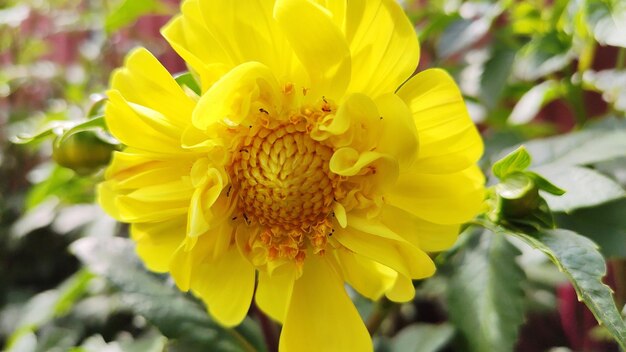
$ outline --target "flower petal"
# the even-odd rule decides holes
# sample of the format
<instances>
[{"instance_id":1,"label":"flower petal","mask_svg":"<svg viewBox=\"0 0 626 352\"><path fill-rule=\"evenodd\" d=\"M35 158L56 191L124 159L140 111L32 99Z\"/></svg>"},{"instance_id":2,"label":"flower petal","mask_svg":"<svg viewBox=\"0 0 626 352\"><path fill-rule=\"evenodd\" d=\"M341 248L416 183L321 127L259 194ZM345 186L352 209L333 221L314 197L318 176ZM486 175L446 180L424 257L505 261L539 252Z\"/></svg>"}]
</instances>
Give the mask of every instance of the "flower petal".
<instances>
[{"instance_id":1,"label":"flower petal","mask_svg":"<svg viewBox=\"0 0 626 352\"><path fill-rule=\"evenodd\" d=\"M162 114L168 122L181 129L188 124L195 104L194 100L185 94L183 90L169 73L151 53L143 48L137 48L127 56L124 67L115 71L111 79L111 89L119 91L126 101L142 106Z\"/></svg>"},{"instance_id":2,"label":"flower petal","mask_svg":"<svg viewBox=\"0 0 626 352\"><path fill-rule=\"evenodd\" d=\"M277 0L274 9L274 16L279 25L299 60L304 66L310 80L310 92L314 99L318 99L322 95L337 100L342 97L350 80L350 53L344 37L339 28L333 22L331 13L327 10L312 1L304 0Z\"/></svg>"},{"instance_id":3,"label":"flower petal","mask_svg":"<svg viewBox=\"0 0 626 352\"><path fill-rule=\"evenodd\" d=\"M269 68L257 62L250 62L237 66L213 85L200 99L192 116L193 125L201 130L205 130L214 124L219 123L231 126L237 126L251 116L253 111L257 113L261 108L270 112L272 116L277 116L277 112L282 108L281 91L275 77Z\"/></svg>"},{"instance_id":4,"label":"flower petal","mask_svg":"<svg viewBox=\"0 0 626 352\"><path fill-rule=\"evenodd\" d=\"M209 312L218 322L228 327L237 325L244 319L249 309L255 285L255 269L238 251L237 246L233 246L216 260L208 260L202 261L194 272L191 281L191 288L206 304Z\"/></svg>"},{"instance_id":5,"label":"flower petal","mask_svg":"<svg viewBox=\"0 0 626 352\"><path fill-rule=\"evenodd\" d=\"M460 92L454 81L445 71L438 69L430 69L422 72L413 77L398 90L398 95L405 101L412 111L420 140L420 150L419 157L413 167L423 173L449 173L463 170L476 163L483 152L483 144L476 128L469 116Z\"/></svg>"},{"instance_id":6,"label":"flower petal","mask_svg":"<svg viewBox=\"0 0 626 352\"><path fill-rule=\"evenodd\" d=\"M430 276L434 273L435 268L433 263L429 256L418 248L407 242L400 242L391 240L378 236L365 233L352 228L344 229L337 228L333 237L344 246L358 254L371 259L411 278L416 279Z\"/></svg>"},{"instance_id":7,"label":"flower petal","mask_svg":"<svg viewBox=\"0 0 626 352\"><path fill-rule=\"evenodd\" d=\"M382 210L382 223L392 231L398 234L411 243L425 251L430 252L442 251L451 247L455 242L458 236L460 229L460 225L456 224L448 225L435 224L421 219L399 208L389 205L385 205Z\"/></svg>"},{"instance_id":8,"label":"flower petal","mask_svg":"<svg viewBox=\"0 0 626 352\"><path fill-rule=\"evenodd\" d=\"M411 279L404 275L399 272L392 287L386 293L386 297L395 302L407 302L413 299L415 295L415 288Z\"/></svg>"},{"instance_id":9,"label":"flower petal","mask_svg":"<svg viewBox=\"0 0 626 352\"><path fill-rule=\"evenodd\" d=\"M258 284L255 295L255 302L262 311L272 318L280 322L284 322L289 302L290 302L294 283L297 273L294 265L284 265L270 275L264 270L260 270L258 274Z\"/></svg>"},{"instance_id":10,"label":"flower petal","mask_svg":"<svg viewBox=\"0 0 626 352\"><path fill-rule=\"evenodd\" d=\"M415 216L437 224L459 224L471 220L480 211L484 197L484 176L479 168L474 165L462 171L450 174L427 174L416 172L412 172L401 174L396 183L384 197L387 203L402 209Z\"/></svg>"},{"instance_id":11,"label":"flower petal","mask_svg":"<svg viewBox=\"0 0 626 352\"><path fill-rule=\"evenodd\" d=\"M336 253L339 260L343 276L348 283L358 292L362 295L373 300L378 300L394 285L397 274L395 271L370 259L347 250L337 250Z\"/></svg>"},{"instance_id":12,"label":"flower petal","mask_svg":"<svg viewBox=\"0 0 626 352\"><path fill-rule=\"evenodd\" d=\"M185 217L181 216L171 220L153 223L136 223L131 225L131 237L136 243L136 252L149 270L162 273L168 271L170 261L174 253L183 241L185 237Z\"/></svg>"},{"instance_id":13,"label":"flower petal","mask_svg":"<svg viewBox=\"0 0 626 352\"><path fill-rule=\"evenodd\" d=\"M283 352L351 351L372 351L371 339L355 307L345 291L343 283L338 274L324 258L313 255L307 258L304 265L303 274L294 284L293 291L282 332L279 345L279 351Z\"/></svg>"},{"instance_id":14,"label":"flower petal","mask_svg":"<svg viewBox=\"0 0 626 352\"><path fill-rule=\"evenodd\" d=\"M387 94L379 97L376 101L382 121L381 127L378 132L379 136L379 141L376 150L382 153L386 153L394 156L398 161L401 168L407 168L412 165L417 156L418 148L418 136L411 112L406 105L403 100L394 94Z\"/></svg>"},{"instance_id":15,"label":"flower petal","mask_svg":"<svg viewBox=\"0 0 626 352\"><path fill-rule=\"evenodd\" d=\"M352 78L349 88L349 92L362 92L374 97L382 94L394 92L414 71L418 65L420 51L416 33L412 25L397 2L392 0L373 1L369 0L355 0L347 2L345 33L352 55Z\"/></svg>"}]
</instances>

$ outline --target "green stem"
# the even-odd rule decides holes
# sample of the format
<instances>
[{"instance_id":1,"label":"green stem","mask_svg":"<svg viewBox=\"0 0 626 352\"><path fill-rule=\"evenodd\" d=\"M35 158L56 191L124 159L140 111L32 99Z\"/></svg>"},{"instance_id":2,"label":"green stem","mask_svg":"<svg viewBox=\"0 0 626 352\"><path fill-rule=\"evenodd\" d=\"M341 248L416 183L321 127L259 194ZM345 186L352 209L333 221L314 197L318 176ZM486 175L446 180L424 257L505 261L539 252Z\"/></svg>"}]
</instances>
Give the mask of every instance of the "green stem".
<instances>
[{"instance_id":1,"label":"green stem","mask_svg":"<svg viewBox=\"0 0 626 352\"><path fill-rule=\"evenodd\" d=\"M234 329L226 329L226 331L230 333L239 343L245 352L258 352L254 346L237 331Z\"/></svg>"},{"instance_id":2,"label":"green stem","mask_svg":"<svg viewBox=\"0 0 626 352\"><path fill-rule=\"evenodd\" d=\"M377 303L374 312L371 314L366 323L367 329L372 337L379 329L383 322L387 317L390 313L395 312L399 309L399 305L383 297Z\"/></svg>"},{"instance_id":3,"label":"green stem","mask_svg":"<svg viewBox=\"0 0 626 352\"><path fill-rule=\"evenodd\" d=\"M626 48L622 47L620 47L618 53L618 55L616 61L616 67L615 65L616 70L620 70L623 69L626 63Z\"/></svg>"}]
</instances>

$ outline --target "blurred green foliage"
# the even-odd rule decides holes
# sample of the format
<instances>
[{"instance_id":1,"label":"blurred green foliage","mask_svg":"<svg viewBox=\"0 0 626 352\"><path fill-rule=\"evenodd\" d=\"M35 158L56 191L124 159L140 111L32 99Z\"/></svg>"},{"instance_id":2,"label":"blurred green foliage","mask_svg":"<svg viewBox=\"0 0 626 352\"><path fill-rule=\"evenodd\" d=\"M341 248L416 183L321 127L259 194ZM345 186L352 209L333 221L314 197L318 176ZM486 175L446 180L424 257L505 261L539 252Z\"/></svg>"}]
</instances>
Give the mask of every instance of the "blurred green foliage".
<instances>
[{"instance_id":1,"label":"blurred green foliage","mask_svg":"<svg viewBox=\"0 0 626 352\"><path fill-rule=\"evenodd\" d=\"M402 2L416 27L422 47L421 69L439 65L452 73L461 87L471 115L482 131L487 149L482 162L491 190L492 215L469 224L453 249L436 257L440 270L435 277L416 283L416 299L398 307L384 301L373 303L350 291L359 310L369 325L378 327L373 337L377 351L539 351L561 346L573 350L618 351L617 342L625 348L626 330L618 312L626 302L626 83L626 2L619 0L439 0ZM276 328L253 307L246 321L235 329L225 329L214 323L197 300L176 290L169 277L150 274L137 262L125 227L108 218L93 204L94 186L102 177L100 168L117 145L107 134L100 112L109 75L133 46L143 45L163 54L164 42L155 32L140 38L141 20L156 14L173 14L175 1L5 0L0 5L0 243L0 342L6 351L265 351L267 331ZM568 332L559 291L569 281L603 326L598 331L576 320L578 337L574 340ZM72 143L101 151L100 158L82 158L73 154ZM182 73L176 81L197 92L199 88L191 75ZM608 280L615 294L601 282L609 265ZM509 201L523 199L520 209ZM18 146L8 140L29 142ZM521 143L526 147L511 155Z\"/></svg>"}]
</instances>

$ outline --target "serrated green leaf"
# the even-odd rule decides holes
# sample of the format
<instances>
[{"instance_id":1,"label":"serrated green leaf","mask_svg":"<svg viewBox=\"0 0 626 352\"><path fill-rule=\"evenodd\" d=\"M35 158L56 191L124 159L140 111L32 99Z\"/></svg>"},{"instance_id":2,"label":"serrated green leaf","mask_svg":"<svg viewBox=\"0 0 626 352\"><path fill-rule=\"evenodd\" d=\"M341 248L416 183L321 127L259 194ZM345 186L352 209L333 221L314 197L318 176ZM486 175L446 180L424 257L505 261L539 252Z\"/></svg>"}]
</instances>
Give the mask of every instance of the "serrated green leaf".
<instances>
[{"instance_id":1,"label":"serrated green leaf","mask_svg":"<svg viewBox=\"0 0 626 352\"><path fill-rule=\"evenodd\" d=\"M449 283L448 296L448 303L451 320L460 331L467 342L468 351L482 352L487 351L512 351L517 338L518 330L523 321L523 299L524 293L520 285L525 276L515 259L520 253L517 248L508 242L505 237L486 231L484 233L472 234L473 237L461 251L451 259L453 273Z\"/></svg>"},{"instance_id":2,"label":"serrated green leaf","mask_svg":"<svg viewBox=\"0 0 626 352\"><path fill-rule=\"evenodd\" d=\"M526 169L530 166L531 162L531 158L529 154L524 146L520 146L515 150L493 164L492 169L493 174L497 177L502 180L510 174L518 171L522 171Z\"/></svg>"},{"instance_id":3,"label":"serrated green leaf","mask_svg":"<svg viewBox=\"0 0 626 352\"><path fill-rule=\"evenodd\" d=\"M134 253L134 246L130 240L122 238L103 238L89 237L78 240L71 245L70 249L91 271L108 279L121 290L122 304L128 309L144 317L158 328L166 337L177 339L188 348L184 350L192 350L192 346L201 350L222 351L230 351L237 349L248 351L264 351L264 346L251 345L249 341L242 338L240 334L232 329L223 328L212 320L204 308L176 289L165 284L139 267L138 259Z\"/></svg>"},{"instance_id":4,"label":"serrated green leaf","mask_svg":"<svg viewBox=\"0 0 626 352\"><path fill-rule=\"evenodd\" d=\"M626 258L626 215L626 199L622 199L608 203L596 207L574 210L571 214L555 213L556 220L559 226L579 233L591 239L598 244L603 255L608 258Z\"/></svg>"},{"instance_id":5,"label":"serrated green leaf","mask_svg":"<svg viewBox=\"0 0 626 352\"><path fill-rule=\"evenodd\" d=\"M552 211L562 211L569 212L575 209L596 206L626 196L626 193L621 186L609 178L591 169L577 166L549 165L545 165L533 169L540 174L545 176L560 187L568 191L563 196L555 196L548 194L543 195Z\"/></svg>"},{"instance_id":6,"label":"serrated green leaf","mask_svg":"<svg viewBox=\"0 0 626 352\"><path fill-rule=\"evenodd\" d=\"M602 279L606 273L606 264L596 245L591 240L572 231L561 229L541 230L532 235L518 232L507 232L520 239L530 246L539 250L546 254L560 269L567 276L574 287L580 300L584 302L600 323L604 325L622 348L626 350L626 325L614 302L611 289L603 283Z\"/></svg>"},{"instance_id":7,"label":"serrated green leaf","mask_svg":"<svg viewBox=\"0 0 626 352\"><path fill-rule=\"evenodd\" d=\"M449 324L446 323L442 324L417 324L409 326L401 330L392 340L392 352L436 352L441 350L450 340L454 333L454 327Z\"/></svg>"}]
</instances>

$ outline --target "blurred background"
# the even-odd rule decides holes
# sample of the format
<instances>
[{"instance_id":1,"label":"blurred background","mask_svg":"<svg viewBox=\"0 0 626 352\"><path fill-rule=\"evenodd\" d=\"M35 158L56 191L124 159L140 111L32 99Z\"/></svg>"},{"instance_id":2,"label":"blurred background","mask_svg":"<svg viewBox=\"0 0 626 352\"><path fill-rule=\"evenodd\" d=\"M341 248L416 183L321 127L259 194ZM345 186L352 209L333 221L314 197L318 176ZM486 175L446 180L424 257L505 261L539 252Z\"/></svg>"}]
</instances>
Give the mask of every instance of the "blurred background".
<instances>
[{"instance_id":1,"label":"blurred background","mask_svg":"<svg viewBox=\"0 0 626 352\"><path fill-rule=\"evenodd\" d=\"M13 144L14 137L46 130L53 137L54 127L83 122L99 115L111 71L122 64L124 55L137 45L149 48L174 75L187 68L159 34L159 29L178 9L178 0L0 0L0 346L9 351L240 351L267 350L262 338L278 328L252 308L248 319L238 329L223 329L212 322L196 299L178 292L167 277L147 273L135 258L125 227L110 219L94 203L94 185L102 178L102 169L115 147L101 133L82 132L56 146L51 138L38 138L27 144ZM625 127L626 95L626 5L620 1L584 1L544 0L515 1L409 0L401 1L419 33L422 50L418 71L429 67L445 67L461 86L471 115L486 139L485 168L515 144L549 137L574 135L590 127L611 130ZM516 351L618 351L562 275L540 254L524 248L515 261L525 279L518 292L525 319L512 323L508 344ZM457 266L468 264L453 256L432 279L416 283L419 293L414 301L398 307L381 322L375 341L378 351L468 351L465 332L450 320L450 283ZM618 308L626 304L626 228L624 190L626 183L626 159L622 157L593 166L614 188L613 194L579 210L556 212L558 226L574 229L598 242L609 265L608 283L616 293ZM353 294L364 320L372 319L374 304ZM535 151L550 152L539 146ZM548 176L559 178L558 171Z\"/></svg>"}]
</instances>

